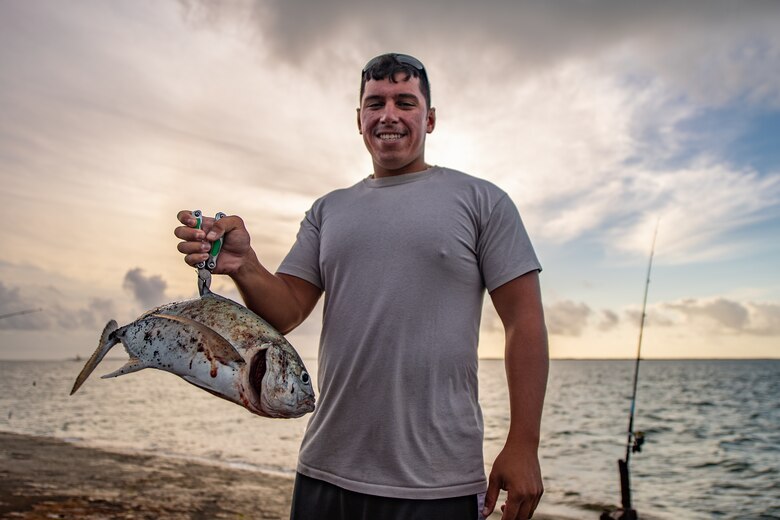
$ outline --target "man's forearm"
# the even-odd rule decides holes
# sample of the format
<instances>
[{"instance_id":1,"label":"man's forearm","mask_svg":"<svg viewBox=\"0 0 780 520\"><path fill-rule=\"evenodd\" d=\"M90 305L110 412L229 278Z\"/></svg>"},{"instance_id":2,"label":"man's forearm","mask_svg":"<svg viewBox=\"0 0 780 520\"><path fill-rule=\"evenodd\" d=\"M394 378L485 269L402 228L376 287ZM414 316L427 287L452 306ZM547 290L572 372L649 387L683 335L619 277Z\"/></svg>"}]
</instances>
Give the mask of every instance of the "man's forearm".
<instances>
[{"instance_id":1,"label":"man's forearm","mask_svg":"<svg viewBox=\"0 0 780 520\"><path fill-rule=\"evenodd\" d=\"M538 272L533 271L511 281L492 292L491 297L504 326L506 342L505 353L505 368L507 376L510 404L510 429L507 441L538 445L541 418L546 388L549 365L548 344L539 284Z\"/></svg>"},{"instance_id":2,"label":"man's forearm","mask_svg":"<svg viewBox=\"0 0 780 520\"><path fill-rule=\"evenodd\" d=\"M308 316L319 297L319 293L314 286L303 281L297 283L281 275L276 275L267 270L255 257L251 261L246 262L234 273L230 275L247 307L267 321L275 328L285 335L296 327Z\"/></svg>"},{"instance_id":3,"label":"man's forearm","mask_svg":"<svg viewBox=\"0 0 780 520\"><path fill-rule=\"evenodd\" d=\"M540 434L540 427L547 382L549 366L548 344L545 328L543 322L534 326L527 326L520 330L507 330L507 343L505 353L505 361L510 403L510 426L507 443L518 445L524 445L535 450L538 446Z\"/></svg>"}]
</instances>

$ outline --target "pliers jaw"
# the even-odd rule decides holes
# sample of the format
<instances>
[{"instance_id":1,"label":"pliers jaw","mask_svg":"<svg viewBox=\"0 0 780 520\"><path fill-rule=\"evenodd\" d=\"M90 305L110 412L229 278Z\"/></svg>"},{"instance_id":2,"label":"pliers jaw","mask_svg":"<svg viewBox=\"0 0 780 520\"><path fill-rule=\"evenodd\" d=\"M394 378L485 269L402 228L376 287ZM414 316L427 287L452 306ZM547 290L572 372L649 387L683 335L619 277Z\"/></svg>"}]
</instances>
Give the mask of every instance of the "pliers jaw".
<instances>
[{"instance_id":1,"label":"pliers jaw","mask_svg":"<svg viewBox=\"0 0 780 520\"><path fill-rule=\"evenodd\" d=\"M198 286L199 294L201 297L209 293L210 293L211 273L212 272L205 268L198 268Z\"/></svg>"}]
</instances>

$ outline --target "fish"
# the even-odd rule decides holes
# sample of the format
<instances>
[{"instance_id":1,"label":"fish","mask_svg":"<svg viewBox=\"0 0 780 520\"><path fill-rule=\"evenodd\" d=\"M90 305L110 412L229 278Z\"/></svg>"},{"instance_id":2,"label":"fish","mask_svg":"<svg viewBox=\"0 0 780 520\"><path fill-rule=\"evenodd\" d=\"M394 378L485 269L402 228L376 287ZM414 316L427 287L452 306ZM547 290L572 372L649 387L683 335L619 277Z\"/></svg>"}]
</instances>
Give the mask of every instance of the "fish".
<instances>
[{"instance_id":1,"label":"fish","mask_svg":"<svg viewBox=\"0 0 780 520\"><path fill-rule=\"evenodd\" d=\"M217 396L242 406L256 415L272 418L299 418L315 409L315 395L310 377L300 356L286 338L258 315L235 301L209 291L198 298L168 303L146 312L129 324L119 327L115 320L109 320L101 334L98 346L75 380L71 395L79 389L109 351L121 342L129 356L127 363L116 371L103 375L103 379L129 374L149 367L176 374L188 382Z\"/></svg>"}]
</instances>

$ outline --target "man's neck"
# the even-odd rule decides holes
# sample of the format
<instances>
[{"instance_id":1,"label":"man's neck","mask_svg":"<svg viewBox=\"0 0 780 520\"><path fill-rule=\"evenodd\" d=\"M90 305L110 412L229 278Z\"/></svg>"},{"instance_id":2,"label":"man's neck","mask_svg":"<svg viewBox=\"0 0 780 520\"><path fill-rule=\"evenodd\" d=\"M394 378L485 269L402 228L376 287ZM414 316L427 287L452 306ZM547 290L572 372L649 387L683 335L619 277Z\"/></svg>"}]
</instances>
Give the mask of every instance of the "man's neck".
<instances>
[{"instance_id":1,"label":"man's neck","mask_svg":"<svg viewBox=\"0 0 780 520\"><path fill-rule=\"evenodd\" d=\"M393 171L384 170L380 169L379 171L375 168L373 173L370 176L371 179L375 179L391 177L408 174L421 173L431 168L432 166L424 162L419 167L414 169L404 168L399 170Z\"/></svg>"}]
</instances>

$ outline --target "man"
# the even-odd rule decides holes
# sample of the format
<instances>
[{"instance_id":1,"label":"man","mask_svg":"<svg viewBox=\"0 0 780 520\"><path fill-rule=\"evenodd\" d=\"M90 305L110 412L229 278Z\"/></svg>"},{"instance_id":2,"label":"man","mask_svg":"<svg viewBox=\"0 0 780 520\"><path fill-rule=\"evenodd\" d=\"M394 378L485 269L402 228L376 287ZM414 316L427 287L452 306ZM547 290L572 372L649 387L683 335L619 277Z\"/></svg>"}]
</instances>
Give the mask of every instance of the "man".
<instances>
[{"instance_id":1,"label":"man","mask_svg":"<svg viewBox=\"0 0 780 520\"><path fill-rule=\"evenodd\" d=\"M500 488L508 490L503 519L530 518L543 492L537 452L548 365L547 344L538 279L540 267L514 205L505 193L487 182L450 169L427 165L424 156L426 135L434 130L437 115L430 104L430 88L423 64L409 55L390 54L371 59L362 72L358 127L373 161L373 174L350 188L337 190L317 200L304 218L294 246L274 275L259 263L242 220L236 215L205 223L203 230L193 229L195 222L188 210L180 212L176 236L183 240L178 248L190 266L206 259L211 241L225 237L216 272L231 276L248 306L285 334L308 316L323 292L325 301L319 357L319 400L302 442L291 519L470 519L493 512ZM486 494L482 445L483 423L477 399L477 341L482 302L486 288L505 328L511 424L505 447L494 462Z\"/></svg>"}]
</instances>

